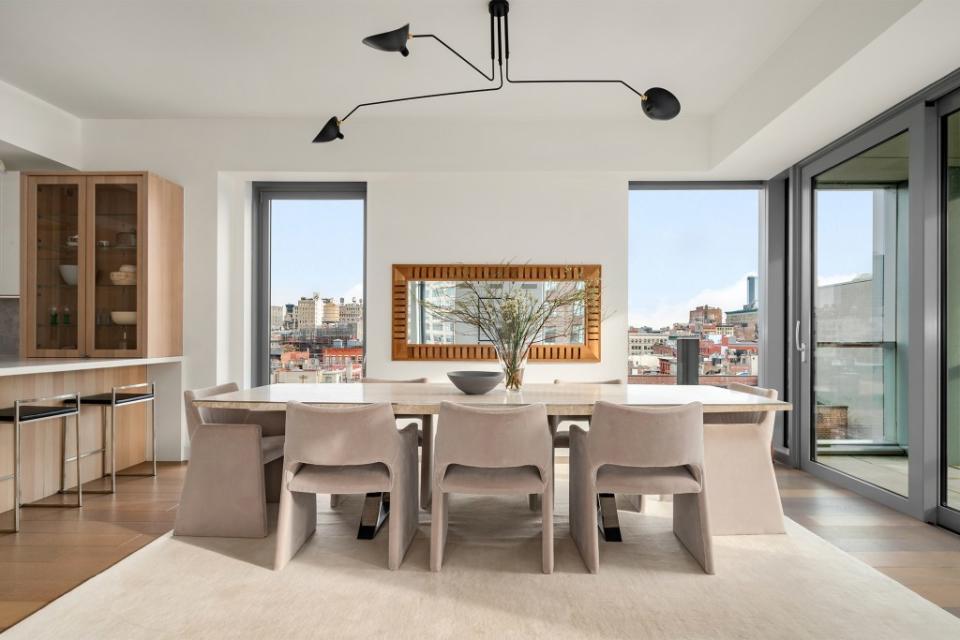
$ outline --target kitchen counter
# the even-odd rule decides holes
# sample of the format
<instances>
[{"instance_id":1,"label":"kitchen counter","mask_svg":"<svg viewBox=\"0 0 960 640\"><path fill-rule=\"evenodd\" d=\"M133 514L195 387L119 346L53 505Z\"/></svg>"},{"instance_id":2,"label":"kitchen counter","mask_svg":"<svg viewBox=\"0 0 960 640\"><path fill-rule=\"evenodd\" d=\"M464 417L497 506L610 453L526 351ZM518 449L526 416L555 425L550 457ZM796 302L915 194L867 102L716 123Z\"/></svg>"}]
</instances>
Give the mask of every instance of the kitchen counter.
<instances>
[{"instance_id":1,"label":"kitchen counter","mask_svg":"<svg viewBox=\"0 0 960 640\"><path fill-rule=\"evenodd\" d=\"M28 359L6 358L0 357L0 377L68 372L88 370L130 367L176 363L182 362L183 356L170 356L168 357L136 358L40 358Z\"/></svg>"}]
</instances>

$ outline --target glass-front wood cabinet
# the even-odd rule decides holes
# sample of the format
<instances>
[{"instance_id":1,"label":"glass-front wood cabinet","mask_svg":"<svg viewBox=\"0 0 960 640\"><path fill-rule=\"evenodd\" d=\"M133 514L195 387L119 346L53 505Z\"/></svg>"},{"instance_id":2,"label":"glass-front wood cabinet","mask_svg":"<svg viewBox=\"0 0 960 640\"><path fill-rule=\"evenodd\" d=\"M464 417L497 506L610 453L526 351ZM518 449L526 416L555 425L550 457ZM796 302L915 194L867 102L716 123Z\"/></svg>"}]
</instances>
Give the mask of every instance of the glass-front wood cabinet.
<instances>
[{"instance_id":1,"label":"glass-front wood cabinet","mask_svg":"<svg viewBox=\"0 0 960 640\"><path fill-rule=\"evenodd\" d=\"M122 357L177 355L182 354L182 188L169 181L149 173L84 174L26 174L22 177L22 261L21 341L24 357L68 356Z\"/></svg>"}]
</instances>

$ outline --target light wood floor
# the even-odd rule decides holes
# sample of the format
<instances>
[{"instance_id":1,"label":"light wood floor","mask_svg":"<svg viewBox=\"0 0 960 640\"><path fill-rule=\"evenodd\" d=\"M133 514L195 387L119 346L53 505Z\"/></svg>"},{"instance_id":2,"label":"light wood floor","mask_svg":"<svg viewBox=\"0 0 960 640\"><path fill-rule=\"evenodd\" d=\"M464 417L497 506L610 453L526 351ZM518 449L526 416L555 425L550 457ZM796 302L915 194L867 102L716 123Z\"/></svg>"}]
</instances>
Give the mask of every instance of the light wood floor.
<instances>
[{"instance_id":1,"label":"light wood floor","mask_svg":"<svg viewBox=\"0 0 960 640\"><path fill-rule=\"evenodd\" d=\"M171 529L186 467L178 464L163 464L158 478L119 479L117 495L86 495L83 509L28 509L23 512L22 532L18 534L0 534L0 630L4 629L137 550ZM912 519L797 470L777 468L786 514L808 529L960 617L960 536Z\"/></svg>"}]
</instances>

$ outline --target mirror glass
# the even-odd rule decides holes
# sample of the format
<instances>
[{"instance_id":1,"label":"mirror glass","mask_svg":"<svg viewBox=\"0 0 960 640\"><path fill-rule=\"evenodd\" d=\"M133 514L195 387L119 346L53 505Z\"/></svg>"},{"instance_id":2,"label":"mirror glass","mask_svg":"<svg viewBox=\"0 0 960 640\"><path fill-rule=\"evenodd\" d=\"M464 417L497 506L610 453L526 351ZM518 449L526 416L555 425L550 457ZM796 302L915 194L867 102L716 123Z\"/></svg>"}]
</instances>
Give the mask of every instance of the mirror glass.
<instances>
[{"instance_id":1,"label":"mirror glass","mask_svg":"<svg viewBox=\"0 0 960 640\"><path fill-rule=\"evenodd\" d=\"M470 345L489 343L488 337L475 325L443 318L440 309L451 309L457 305L468 305L494 312L504 298L523 299L527 304L537 305L562 291L567 292L573 289L582 290L585 285L584 281L529 281L492 281L480 283L481 295L461 282L422 280L407 282L408 323L407 332L407 344L447 344ZM559 307L537 332L539 344L585 344L585 321L583 304L579 302Z\"/></svg>"}]
</instances>

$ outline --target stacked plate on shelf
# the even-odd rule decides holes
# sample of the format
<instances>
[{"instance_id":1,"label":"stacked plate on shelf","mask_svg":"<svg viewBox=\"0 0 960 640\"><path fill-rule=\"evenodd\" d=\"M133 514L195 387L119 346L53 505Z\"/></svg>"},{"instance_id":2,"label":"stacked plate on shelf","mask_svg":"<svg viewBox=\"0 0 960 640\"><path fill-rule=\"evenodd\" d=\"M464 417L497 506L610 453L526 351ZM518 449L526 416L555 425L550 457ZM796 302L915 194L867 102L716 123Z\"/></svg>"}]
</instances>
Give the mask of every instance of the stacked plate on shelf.
<instances>
[{"instance_id":1,"label":"stacked plate on shelf","mask_svg":"<svg viewBox=\"0 0 960 640\"><path fill-rule=\"evenodd\" d=\"M136 265L121 265L118 271L110 272L109 276L110 280L114 285L127 286L136 285Z\"/></svg>"}]
</instances>

